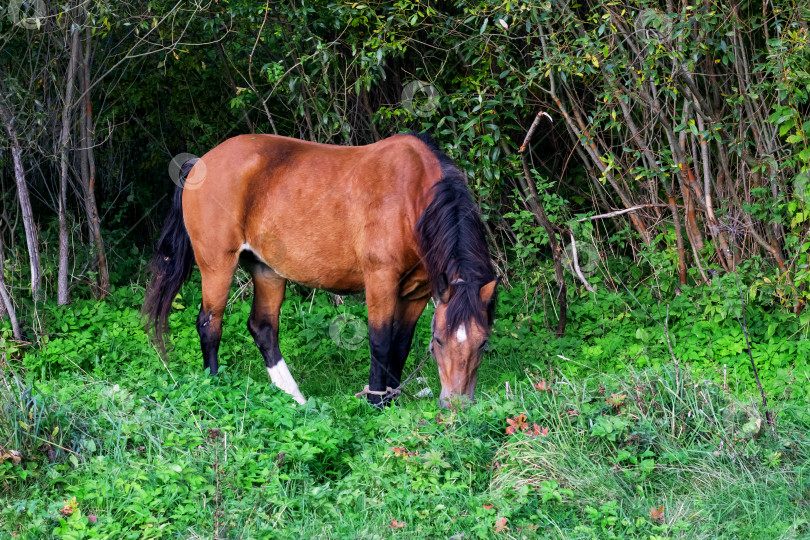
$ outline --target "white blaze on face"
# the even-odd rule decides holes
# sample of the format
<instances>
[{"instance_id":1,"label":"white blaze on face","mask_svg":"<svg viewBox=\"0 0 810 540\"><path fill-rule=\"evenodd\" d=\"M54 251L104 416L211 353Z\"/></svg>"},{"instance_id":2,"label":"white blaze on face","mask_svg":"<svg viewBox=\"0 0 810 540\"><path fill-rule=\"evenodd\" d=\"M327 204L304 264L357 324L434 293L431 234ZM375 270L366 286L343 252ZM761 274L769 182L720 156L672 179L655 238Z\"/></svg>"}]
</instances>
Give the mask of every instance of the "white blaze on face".
<instances>
[{"instance_id":1,"label":"white blaze on face","mask_svg":"<svg viewBox=\"0 0 810 540\"><path fill-rule=\"evenodd\" d=\"M267 370L272 382L278 387L293 397L298 404L303 404L306 400L300 391L296 382L290 372L283 357L275 366L267 368Z\"/></svg>"},{"instance_id":2,"label":"white blaze on face","mask_svg":"<svg viewBox=\"0 0 810 540\"><path fill-rule=\"evenodd\" d=\"M463 324L457 329L456 334L456 336L458 343L462 344L466 341L467 337L465 327Z\"/></svg>"}]
</instances>

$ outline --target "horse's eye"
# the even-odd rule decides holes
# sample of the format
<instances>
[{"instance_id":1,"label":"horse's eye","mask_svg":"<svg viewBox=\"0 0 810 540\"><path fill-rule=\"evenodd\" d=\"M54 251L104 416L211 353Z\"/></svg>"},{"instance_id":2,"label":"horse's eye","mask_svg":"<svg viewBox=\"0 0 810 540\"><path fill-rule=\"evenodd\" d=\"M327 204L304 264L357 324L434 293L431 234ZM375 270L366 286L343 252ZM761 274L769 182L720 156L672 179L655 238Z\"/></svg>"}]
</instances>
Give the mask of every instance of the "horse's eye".
<instances>
[{"instance_id":1,"label":"horse's eye","mask_svg":"<svg viewBox=\"0 0 810 540\"><path fill-rule=\"evenodd\" d=\"M433 338L435 341L439 346L443 346L443 342L438 338L434 336Z\"/></svg>"}]
</instances>

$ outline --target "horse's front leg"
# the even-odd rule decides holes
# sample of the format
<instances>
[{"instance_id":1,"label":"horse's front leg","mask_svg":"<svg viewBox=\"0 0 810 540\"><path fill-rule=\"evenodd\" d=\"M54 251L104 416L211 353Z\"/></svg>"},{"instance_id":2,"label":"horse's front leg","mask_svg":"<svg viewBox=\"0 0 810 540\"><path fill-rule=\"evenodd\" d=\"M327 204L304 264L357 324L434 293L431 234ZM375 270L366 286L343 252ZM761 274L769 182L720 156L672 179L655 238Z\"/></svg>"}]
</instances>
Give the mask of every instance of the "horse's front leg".
<instances>
[{"instance_id":1,"label":"horse's front leg","mask_svg":"<svg viewBox=\"0 0 810 540\"><path fill-rule=\"evenodd\" d=\"M400 299L392 331L392 348L390 369L387 380L387 385L392 388L396 388L400 386L403 369L411 348L412 340L417 322L428 301L429 297L414 300L406 299Z\"/></svg>"},{"instance_id":2,"label":"horse's front leg","mask_svg":"<svg viewBox=\"0 0 810 540\"><path fill-rule=\"evenodd\" d=\"M368 311L370 356L369 390L368 399L371 404L380 407L385 403L384 396L389 381L393 375L392 362L395 351L393 340L394 336L394 319L396 314L399 289L398 282L398 276L385 272L381 272L366 277L366 299Z\"/></svg>"}]
</instances>

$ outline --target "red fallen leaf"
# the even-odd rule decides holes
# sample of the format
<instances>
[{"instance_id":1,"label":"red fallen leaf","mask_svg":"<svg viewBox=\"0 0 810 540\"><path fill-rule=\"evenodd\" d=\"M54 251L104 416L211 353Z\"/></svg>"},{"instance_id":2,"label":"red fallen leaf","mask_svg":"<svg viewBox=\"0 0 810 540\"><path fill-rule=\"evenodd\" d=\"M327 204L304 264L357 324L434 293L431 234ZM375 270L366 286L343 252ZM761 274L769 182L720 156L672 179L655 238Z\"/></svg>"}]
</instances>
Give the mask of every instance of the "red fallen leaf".
<instances>
[{"instance_id":1,"label":"red fallen leaf","mask_svg":"<svg viewBox=\"0 0 810 540\"><path fill-rule=\"evenodd\" d=\"M484 503L483 508L488 510L493 508L493 505L491 504L485 504Z\"/></svg>"},{"instance_id":2,"label":"red fallen leaf","mask_svg":"<svg viewBox=\"0 0 810 540\"><path fill-rule=\"evenodd\" d=\"M507 518L503 517L498 517L495 524L494 532L497 533L503 532L503 531L508 529L507 524Z\"/></svg>"},{"instance_id":3,"label":"red fallen leaf","mask_svg":"<svg viewBox=\"0 0 810 540\"><path fill-rule=\"evenodd\" d=\"M96 515L91 514L89 515L88 516L88 520L93 523L96 523L98 518L97 517Z\"/></svg>"},{"instance_id":4,"label":"red fallen leaf","mask_svg":"<svg viewBox=\"0 0 810 540\"><path fill-rule=\"evenodd\" d=\"M547 381L543 380L541 380L534 384L534 388L538 391L543 392L550 392L551 390L550 386L548 385Z\"/></svg>"},{"instance_id":5,"label":"red fallen leaf","mask_svg":"<svg viewBox=\"0 0 810 540\"><path fill-rule=\"evenodd\" d=\"M66 500L64 501L65 505L59 511L62 516L67 517L71 516L78 506L77 500L75 496L70 501Z\"/></svg>"},{"instance_id":6,"label":"red fallen leaf","mask_svg":"<svg viewBox=\"0 0 810 540\"><path fill-rule=\"evenodd\" d=\"M507 418L507 424L509 424L505 432L509 435L519 430L522 431L526 431L528 428L527 419L525 413L521 413L513 418Z\"/></svg>"},{"instance_id":7,"label":"red fallen leaf","mask_svg":"<svg viewBox=\"0 0 810 540\"><path fill-rule=\"evenodd\" d=\"M624 401L627 396L626 394L611 394L611 396L606 399L606 404L612 407L613 409L618 410L624 405Z\"/></svg>"},{"instance_id":8,"label":"red fallen leaf","mask_svg":"<svg viewBox=\"0 0 810 540\"><path fill-rule=\"evenodd\" d=\"M656 507L652 506L654 507L650 507L650 518L655 522L660 524L664 524L664 507L662 506Z\"/></svg>"},{"instance_id":9,"label":"red fallen leaf","mask_svg":"<svg viewBox=\"0 0 810 540\"><path fill-rule=\"evenodd\" d=\"M405 527L406 525L407 524L403 521L397 521L396 519L392 519L390 525L391 528L396 529L400 529Z\"/></svg>"},{"instance_id":10,"label":"red fallen leaf","mask_svg":"<svg viewBox=\"0 0 810 540\"><path fill-rule=\"evenodd\" d=\"M528 434L531 436L547 436L549 432L549 428L547 427L542 427L537 424L537 423L533 423L533 431Z\"/></svg>"}]
</instances>

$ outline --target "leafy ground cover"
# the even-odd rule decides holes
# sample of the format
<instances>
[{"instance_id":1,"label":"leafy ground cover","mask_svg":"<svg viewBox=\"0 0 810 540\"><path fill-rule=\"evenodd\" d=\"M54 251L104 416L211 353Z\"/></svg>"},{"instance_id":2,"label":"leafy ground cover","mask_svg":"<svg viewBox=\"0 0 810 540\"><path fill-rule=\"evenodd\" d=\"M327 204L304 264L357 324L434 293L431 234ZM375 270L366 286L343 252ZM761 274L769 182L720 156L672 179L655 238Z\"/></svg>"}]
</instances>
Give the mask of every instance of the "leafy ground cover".
<instances>
[{"instance_id":1,"label":"leafy ground cover","mask_svg":"<svg viewBox=\"0 0 810 540\"><path fill-rule=\"evenodd\" d=\"M403 397L399 405L378 413L351 395L365 384L368 366L367 347L339 347L333 338L335 316L364 318L362 301L351 297L337 307L328 294L289 295L283 309L282 348L309 402L301 406L270 385L246 327L250 304L236 291L229 306L221 352L224 369L216 380L201 373L194 320L200 300L195 282L184 288L171 319L173 350L166 366L145 337L138 312L143 290L137 286L118 288L107 302L78 301L67 308L48 307L42 317L52 331L40 349L17 349L7 346L1 381L0 535L24 538L169 537L274 538L329 537L480 538L799 538L809 536L810 464L806 316L782 315L759 304L749 287L741 298L733 276L715 280L712 289L683 290L666 304L648 292L600 292L573 302L568 337L554 339L520 286L502 293L491 350L481 369L475 405L440 412L433 398ZM753 354L776 417L776 430L769 429L755 387L739 317L744 302ZM422 358L428 345L430 312L420 322L409 367ZM440 387L432 360L422 372L427 381L407 390Z\"/></svg>"}]
</instances>

